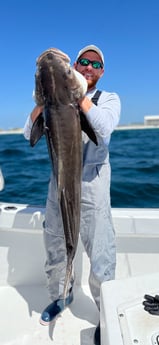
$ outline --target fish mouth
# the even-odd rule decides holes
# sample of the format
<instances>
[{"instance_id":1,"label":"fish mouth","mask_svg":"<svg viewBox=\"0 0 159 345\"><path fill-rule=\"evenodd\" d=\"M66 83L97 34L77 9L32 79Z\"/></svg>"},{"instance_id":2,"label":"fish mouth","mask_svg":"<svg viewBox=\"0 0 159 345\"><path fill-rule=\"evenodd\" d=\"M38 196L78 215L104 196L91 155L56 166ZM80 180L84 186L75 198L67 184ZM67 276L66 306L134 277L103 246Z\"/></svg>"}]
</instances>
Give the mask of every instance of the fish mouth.
<instances>
[{"instance_id":1,"label":"fish mouth","mask_svg":"<svg viewBox=\"0 0 159 345\"><path fill-rule=\"evenodd\" d=\"M60 59L64 61L65 63L70 64L70 60L69 56L62 51L56 48L50 48L41 53L37 59L36 60L36 64L37 66L41 64L42 60L48 58L50 56L51 59L52 55L58 59Z\"/></svg>"}]
</instances>

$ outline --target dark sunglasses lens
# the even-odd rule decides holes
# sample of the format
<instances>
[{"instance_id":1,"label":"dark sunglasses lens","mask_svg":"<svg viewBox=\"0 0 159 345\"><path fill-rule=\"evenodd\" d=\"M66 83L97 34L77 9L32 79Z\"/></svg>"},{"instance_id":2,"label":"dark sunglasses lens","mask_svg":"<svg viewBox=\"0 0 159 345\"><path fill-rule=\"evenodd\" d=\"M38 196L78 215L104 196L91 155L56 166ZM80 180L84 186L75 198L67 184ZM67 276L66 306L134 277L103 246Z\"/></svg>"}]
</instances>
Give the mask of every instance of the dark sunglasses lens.
<instances>
[{"instance_id":1,"label":"dark sunglasses lens","mask_svg":"<svg viewBox=\"0 0 159 345\"><path fill-rule=\"evenodd\" d=\"M79 63L83 66L88 66L90 62L88 59L83 58L79 60Z\"/></svg>"},{"instance_id":2,"label":"dark sunglasses lens","mask_svg":"<svg viewBox=\"0 0 159 345\"><path fill-rule=\"evenodd\" d=\"M102 63L98 61L89 61L91 60L84 58L82 58L77 61L83 66L87 66L91 63L93 68L98 69L103 67Z\"/></svg>"},{"instance_id":3,"label":"dark sunglasses lens","mask_svg":"<svg viewBox=\"0 0 159 345\"><path fill-rule=\"evenodd\" d=\"M93 68L97 69L102 68L102 66L101 62L97 61L93 61L92 64Z\"/></svg>"}]
</instances>

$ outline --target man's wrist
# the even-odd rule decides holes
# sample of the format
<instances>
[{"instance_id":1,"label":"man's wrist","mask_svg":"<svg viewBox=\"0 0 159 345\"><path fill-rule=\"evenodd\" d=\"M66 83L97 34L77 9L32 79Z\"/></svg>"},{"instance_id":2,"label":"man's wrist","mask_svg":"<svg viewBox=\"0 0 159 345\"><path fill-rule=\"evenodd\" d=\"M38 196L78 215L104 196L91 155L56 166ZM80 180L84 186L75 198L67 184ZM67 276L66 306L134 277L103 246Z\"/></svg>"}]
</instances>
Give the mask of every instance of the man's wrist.
<instances>
[{"instance_id":1,"label":"man's wrist","mask_svg":"<svg viewBox=\"0 0 159 345\"><path fill-rule=\"evenodd\" d=\"M30 116L33 123L34 123L34 122L36 119L40 114L41 113L43 112L43 106L35 106L35 107L32 111Z\"/></svg>"},{"instance_id":2,"label":"man's wrist","mask_svg":"<svg viewBox=\"0 0 159 345\"><path fill-rule=\"evenodd\" d=\"M84 113L87 113L89 111L93 104L91 100L86 96L83 97L83 98L78 101L80 102L78 102L81 109Z\"/></svg>"}]
</instances>

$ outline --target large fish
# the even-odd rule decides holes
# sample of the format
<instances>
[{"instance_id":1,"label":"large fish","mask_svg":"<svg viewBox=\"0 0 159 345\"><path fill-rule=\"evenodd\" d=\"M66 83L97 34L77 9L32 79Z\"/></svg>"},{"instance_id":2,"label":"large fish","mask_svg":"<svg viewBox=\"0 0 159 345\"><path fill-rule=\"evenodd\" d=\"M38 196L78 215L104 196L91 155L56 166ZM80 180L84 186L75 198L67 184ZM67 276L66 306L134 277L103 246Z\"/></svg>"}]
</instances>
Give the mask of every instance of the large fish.
<instances>
[{"instance_id":1,"label":"large fish","mask_svg":"<svg viewBox=\"0 0 159 345\"><path fill-rule=\"evenodd\" d=\"M81 125L96 144L96 138L94 133L84 116L84 122L78 107L78 101L85 93L87 89L87 83L84 77L72 68L69 63L70 61L69 57L61 51L55 48L50 48L41 54L37 60L36 84L35 97L37 104L44 105L44 110L33 124L30 142L33 147L43 134L46 134L48 149L56 178L57 184L58 199L61 210L66 245L67 259L66 277L64 287L64 297L65 299L72 271L72 264L76 251L78 241L80 224L80 211L81 189L82 159L82 148Z\"/></svg>"}]
</instances>

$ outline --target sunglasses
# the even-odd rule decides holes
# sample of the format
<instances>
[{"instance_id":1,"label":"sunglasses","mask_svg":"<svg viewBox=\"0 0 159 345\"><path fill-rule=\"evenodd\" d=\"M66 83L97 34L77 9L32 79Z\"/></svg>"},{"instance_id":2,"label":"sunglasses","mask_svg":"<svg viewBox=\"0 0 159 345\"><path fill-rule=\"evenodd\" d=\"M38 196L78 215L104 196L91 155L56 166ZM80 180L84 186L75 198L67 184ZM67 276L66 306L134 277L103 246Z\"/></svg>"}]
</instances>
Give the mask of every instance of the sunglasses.
<instances>
[{"instance_id":1,"label":"sunglasses","mask_svg":"<svg viewBox=\"0 0 159 345\"><path fill-rule=\"evenodd\" d=\"M80 65L84 66L88 66L90 63L94 69L98 69L103 68L103 63L98 61L92 61L86 58L81 58L80 60L79 58L77 62L81 64Z\"/></svg>"}]
</instances>

